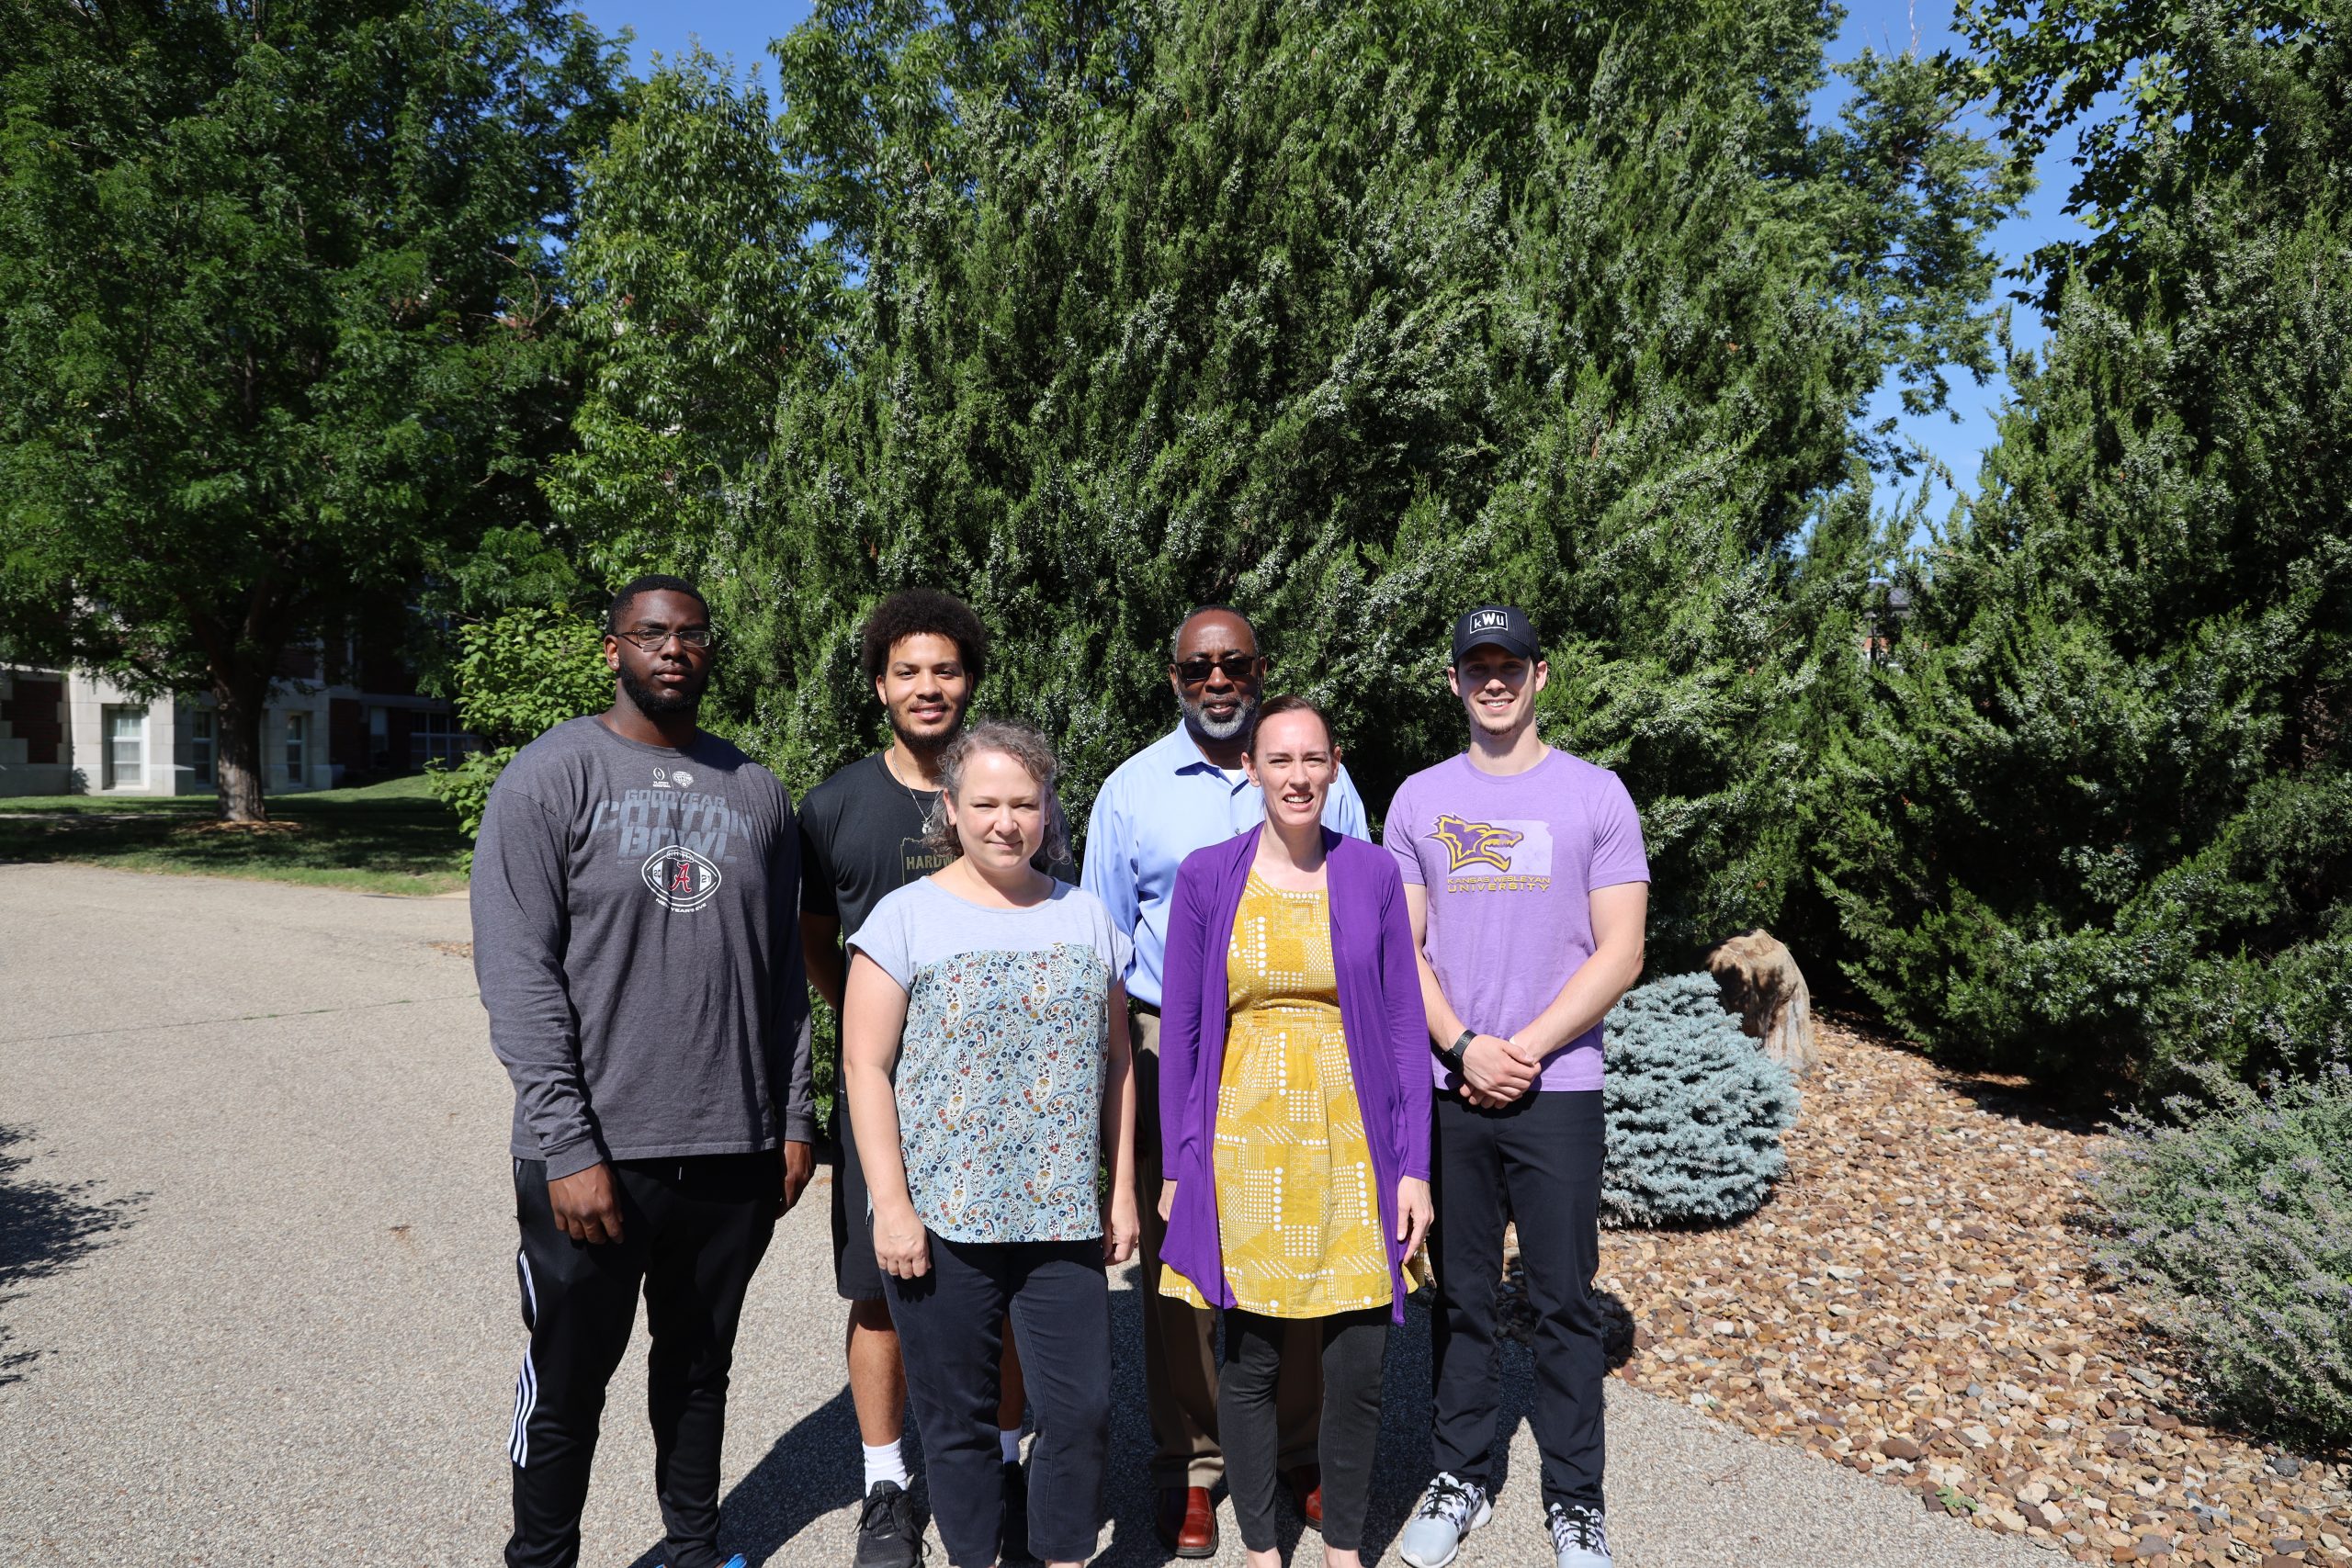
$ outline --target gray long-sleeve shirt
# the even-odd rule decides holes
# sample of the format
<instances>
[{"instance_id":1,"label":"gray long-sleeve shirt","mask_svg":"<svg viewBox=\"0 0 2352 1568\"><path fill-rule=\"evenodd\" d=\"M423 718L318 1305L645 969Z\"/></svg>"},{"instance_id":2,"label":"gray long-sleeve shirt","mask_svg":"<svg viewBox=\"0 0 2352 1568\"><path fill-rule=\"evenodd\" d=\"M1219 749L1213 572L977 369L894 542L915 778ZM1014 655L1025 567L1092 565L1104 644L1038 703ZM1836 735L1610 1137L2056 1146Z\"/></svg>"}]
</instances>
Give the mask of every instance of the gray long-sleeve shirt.
<instances>
[{"instance_id":1,"label":"gray long-sleeve shirt","mask_svg":"<svg viewBox=\"0 0 2352 1568\"><path fill-rule=\"evenodd\" d=\"M726 741L705 734L684 751L632 742L586 716L560 725L520 750L493 786L479 837L470 886L475 966L495 1049L517 1090L512 1146L515 1157L545 1160L550 1179L609 1160L753 1152L814 1137L808 1003L797 938L798 841L788 795L775 776Z\"/></svg>"}]
</instances>

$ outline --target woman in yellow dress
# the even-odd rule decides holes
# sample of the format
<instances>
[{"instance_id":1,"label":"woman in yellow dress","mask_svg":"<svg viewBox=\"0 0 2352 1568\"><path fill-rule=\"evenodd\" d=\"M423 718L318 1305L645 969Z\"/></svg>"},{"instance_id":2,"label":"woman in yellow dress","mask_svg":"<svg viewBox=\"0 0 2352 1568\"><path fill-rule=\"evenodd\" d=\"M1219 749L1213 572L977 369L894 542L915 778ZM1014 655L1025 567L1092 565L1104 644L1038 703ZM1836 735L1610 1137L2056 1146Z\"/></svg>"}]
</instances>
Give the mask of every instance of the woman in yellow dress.
<instances>
[{"instance_id":1,"label":"woman in yellow dress","mask_svg":"<svg viewBox=\"0 0 2352 1568\"><path fill-rule=\"evenodd\" d=\"M1357 1568L1379 1416L1381 1367L1388 1327L1403 1319L1403 1267L1430 1224L1429 1043L1401 878L1388 852L1326 829L1319 819L1340 759L1322 713L1302 697L1276 697L1262 707L1246 761L1264 797L1264 823L1183 862L1170 905L1161 1026L1163 1292L1224 1310L1225 1359L1219 1381L1218 1422L1230 1492L1250 1568L1275 1568L1276 1437L1273 1398L1287 1322L1320 1321L1325 1396L1320 1447L1326 1568Z\"/></svg>"}]
</instances>

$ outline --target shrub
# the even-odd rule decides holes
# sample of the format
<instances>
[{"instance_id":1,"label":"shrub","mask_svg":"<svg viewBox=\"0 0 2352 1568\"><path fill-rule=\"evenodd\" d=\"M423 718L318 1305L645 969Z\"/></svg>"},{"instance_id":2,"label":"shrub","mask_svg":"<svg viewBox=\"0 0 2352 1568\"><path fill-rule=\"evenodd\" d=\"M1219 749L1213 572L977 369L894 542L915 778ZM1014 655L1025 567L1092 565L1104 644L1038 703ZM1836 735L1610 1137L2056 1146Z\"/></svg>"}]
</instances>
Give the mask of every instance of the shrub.
<instances>
[{"instance_id":1,"label":"shrub","mask_svg":"<svg viewBox=\"0 0 2352 1568\"><path fill-rule=\"evenodd\" d=\"M467 729L497 744L466 757L453 769L437 762L427 767L434 794L459 816L463 831L469 841L477 834L492 784L522 744L566 719L601 708L612 700L613 680L601 657L601 631L594 621L560 608L520 608L461 627L456 673L459 687L458 715Z\"/></svg>"},{"instance_id":2,"label":"shrub","mask_svg":"<svg viewBox=\"0 0 2352 1568\"><path fill-rule=\"evenodd\" d=\"M2352 1438L2352 1074L2338 1061L2313 1078L2255 1091L2212 1063L2189 1069L2208 1100L2177 1095L2165 1101L2164 1121L2131 1112L2118 1130L2093 1190L2114 1227L2098 1260L2139 1293L2153 1319L2189 1350L2214 1404L2225 1414L2270 1428L2338 1445Z\"/></svg>"},{"instance_id":3,"label":"shrub","mask_svg":"<svg viewBox=\"0 0 2352 1568\"><path fill-rule=\"evenodd\" d=\"M1718 985L1708 973L1693 973L1657 981L1630 992L1606 1018L1607 1069L1603 1085L1607 1143L1601 1200L1604 1215L1615 1224L1729 1221L1755 1212L1786 1167L1780 1134L1795 1122L1800 1098L1792 1074L1762 1053L1721 1004Z\"/></svg>"}]
</instances>

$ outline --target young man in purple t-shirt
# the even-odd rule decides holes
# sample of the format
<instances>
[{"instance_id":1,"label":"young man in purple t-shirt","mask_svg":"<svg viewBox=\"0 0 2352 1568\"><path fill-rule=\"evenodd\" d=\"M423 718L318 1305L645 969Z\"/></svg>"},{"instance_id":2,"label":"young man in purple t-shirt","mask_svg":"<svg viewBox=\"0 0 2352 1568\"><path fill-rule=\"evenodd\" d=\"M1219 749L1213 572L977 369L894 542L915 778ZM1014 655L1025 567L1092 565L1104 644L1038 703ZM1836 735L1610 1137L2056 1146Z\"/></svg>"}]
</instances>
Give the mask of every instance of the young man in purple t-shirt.
<instances>
[{"instance_id":1,"label":"young man in purple t-shirt","mask_svg":"<svg viewBox=\"0 0 2352 1568\"><path fill-rule=\"evenodd\" d=\"M1443 1568L1468 1532L1492 1515L1487 1488L1498 1393L1496 1299L1506 1217L1515 1217L1534 1325L1534 1432L1542 1456L1542 1493L1558 1568L1606 1568L1602 1325L1590 1290L1598 1264L1598 1201L1603 1154L1601 1021L1642 969L1649 875L1637 813L1615 773L1544 744L1534 724L1536 699L1549 678L1535 631L1518 609L1488 605L1465 613L1455 624L1449 683L1468 712L1468 750L1407 779L1387 812L1383 840L1400 863L1417 947L1437 1089L1431 1155L1436 1217L1430 1238L1440 1293L1432 1330L1435 1475L1397 1545L1412 1568Z\"/></svg>"}]
</instances>

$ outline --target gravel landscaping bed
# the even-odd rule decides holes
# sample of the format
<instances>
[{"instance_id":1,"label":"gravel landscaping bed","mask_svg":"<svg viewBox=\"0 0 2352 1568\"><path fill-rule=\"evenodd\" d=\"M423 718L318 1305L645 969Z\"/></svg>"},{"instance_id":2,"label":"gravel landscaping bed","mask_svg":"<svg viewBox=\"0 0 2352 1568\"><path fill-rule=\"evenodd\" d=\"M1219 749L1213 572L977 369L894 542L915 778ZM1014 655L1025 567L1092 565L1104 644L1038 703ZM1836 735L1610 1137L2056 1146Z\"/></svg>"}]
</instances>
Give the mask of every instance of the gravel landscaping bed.
<instances>
[{"instance_id":1,"label":"gravel landscaping bed","mask_svg":"<svg viewBox=\"0 0 2352 1568\"><path fill-rule=\"evenodd\" d=\"M2200 1423L2183 1375L2140 1314L2089 1266L2088 1201L2082 1185L2100 1140L2091 1127L2048 1112L2009 1082L1950 1074L1917 1055L1824 1022L1821 1068L1804 1086L1801 1121L1785 1137L1791 1169L1761 1213L1713 1231L1604 1231L1600 1280L1626 1304L1635 1333L1619 1377L1694 1405L1732 1425L1921 1493L1923 1505L2033 1540L2080 1560L2267 1564L2352 1560L2352 1465L2344 1455L2297 1455Z\"/></svg>"}]
</instances>

